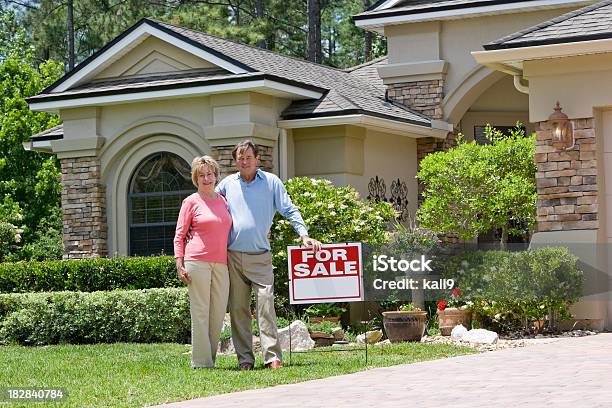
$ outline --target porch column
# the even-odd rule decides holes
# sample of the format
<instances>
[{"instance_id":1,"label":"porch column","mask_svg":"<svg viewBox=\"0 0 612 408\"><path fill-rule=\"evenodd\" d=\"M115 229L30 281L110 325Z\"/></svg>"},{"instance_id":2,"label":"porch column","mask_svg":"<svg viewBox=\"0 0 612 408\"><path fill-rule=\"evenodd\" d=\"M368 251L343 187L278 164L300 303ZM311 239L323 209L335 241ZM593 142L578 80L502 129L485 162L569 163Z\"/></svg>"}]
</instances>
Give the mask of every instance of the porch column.
<instances>
[{"instance_id":1,"label":"porch column","mask_svg":"<svg viewBox=\"0 0 612 408\"><path fill-rule=\"evenodd\" d=\"M100 178L100 163L98 157L68 157L60 159L62 189L61 198L63 213L63 227L62 238L64 250L63 259L73 259L105 256L108 254L107 243L106 189Z\"/></svg>"}]
</instances>

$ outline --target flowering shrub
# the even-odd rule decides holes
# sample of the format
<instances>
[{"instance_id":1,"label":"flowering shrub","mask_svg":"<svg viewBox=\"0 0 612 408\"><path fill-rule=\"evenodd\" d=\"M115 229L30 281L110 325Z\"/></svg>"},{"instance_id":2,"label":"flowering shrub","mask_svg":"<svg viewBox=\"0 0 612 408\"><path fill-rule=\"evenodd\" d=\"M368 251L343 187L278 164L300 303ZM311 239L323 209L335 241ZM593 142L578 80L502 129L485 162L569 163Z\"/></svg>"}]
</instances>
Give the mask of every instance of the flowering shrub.
<instances>
[{"instance_id":1,"label":"flowering shrub","mask_svg":"<svg viewBox=\"0 0 612 408\"><path fill-rule=\"evenodd\" d=\"M0 221L0 241L3 245L0 245L0 263L4 261L6 257L10 255L10 254L18 249L18 245L21 241L21 230L11 223L5 222Z\"/></svg>"},{"instance_id":2,"label":"flowering shrub","mask_svg":"<svg viewBox=\"0 0 612 408\"><path fill-rule=\"evenodd\" d=\"M298 206L309 232L309 236L325 243L357 241L373 243L382 243L387 241L388 237L387 231L390 223L395 218L395 212L389 203L361 200L356 190L351 187L336 187L328 180L309 178L292 178L285 182L285 186L294 204ZM287 246L294 245L300 245L301 241L295 232L289 221L277 214L274 220L270 235L270 239L273 256L273 264L275 271L275 294L278 306L282 308L288 304L287 297L288 293Z\"/></svg>"}]
</instances>

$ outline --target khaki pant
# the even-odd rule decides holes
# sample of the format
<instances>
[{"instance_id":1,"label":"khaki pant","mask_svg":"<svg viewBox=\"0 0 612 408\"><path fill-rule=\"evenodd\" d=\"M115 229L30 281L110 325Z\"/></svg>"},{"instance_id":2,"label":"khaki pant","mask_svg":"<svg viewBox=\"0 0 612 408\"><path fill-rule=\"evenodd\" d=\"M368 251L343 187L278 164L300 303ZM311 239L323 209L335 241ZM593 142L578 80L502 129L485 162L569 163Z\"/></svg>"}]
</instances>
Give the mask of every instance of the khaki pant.
<instances>
[{"instance_id":1,"label":"khaki pant","mask_svg":"<svg viewBox=\"0 0 612 408\"><path fill-rule=\"evenodd\" d=\"M192 367L196 368L209 367L214 367L219 340L228 301L229 287L228 267L224 264L199 261L187 260L184 265L191 278L191 282L188 287L191 315Z\"/></svg>"},{"instance_id":2,"label":"khaki pant","mask_svg":"<svg viewBox=\"0 0 612 408\"><path fill-rule=\"evenodd\" d=\"M255 290L257 317L260 333L260 339L265 364L275 360L282 360L281 350L278 338L273 289L274 279L272 265L272 257L270 251L262 254L250 254L232 251L228 251L228 264L230 279L230 291L229 300L233 343L236 350L239 363L254 363L254 358L252 342L252 320L250 308L251 296L251 291Z\"/></svg>"}]
</instances>

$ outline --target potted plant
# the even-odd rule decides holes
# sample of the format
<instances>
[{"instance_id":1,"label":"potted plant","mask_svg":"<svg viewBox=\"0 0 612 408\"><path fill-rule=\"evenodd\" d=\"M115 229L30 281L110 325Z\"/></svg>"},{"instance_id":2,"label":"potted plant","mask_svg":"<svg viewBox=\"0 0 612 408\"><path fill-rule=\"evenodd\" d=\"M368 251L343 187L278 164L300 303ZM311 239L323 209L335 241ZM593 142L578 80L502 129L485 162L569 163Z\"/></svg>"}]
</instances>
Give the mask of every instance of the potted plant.
<instances>
[{"instance_id":1,"label":"potted plant","mask_svg":"<svg viewBox=\"0 0 612 408\"><path fill-rule=\"evenodd\" d=\"M389 311L383 312L383 323L387 336L391 343L410 341L420 341L425 331L427 319L427 312L423 311L412 304L401 305L398 311Z\"/></svg>"},{"instance_id":2,"label":"potted plant","mask_svg":"<svg viewBox=\"0 0 612 408\"><path fill-rule=\"evenodd\" d=\"M342 314L346 311L346 309L338 306L334 303L330 303L328 304L316 304L311 306L306 309L306 313L308 317L309 323L319 323L323 321L328 321L334 323L338 323Z\"/></svg>"},{"instance_id":3,"label":"potted plant","mask_svg":"<svg viewBox=\"0 0 612 408\"><path fill-rule=\"evenodd\" d=\"M444 336L449 336L453 328L458 325L462 325L469 330L471 327L472 313L468 308L468 306L461 296L461 289L457 287L453 289L450 295L449 301L443 300L439 301L437 305L437 311L440 333Z\"/></svg>"}]
</instances>

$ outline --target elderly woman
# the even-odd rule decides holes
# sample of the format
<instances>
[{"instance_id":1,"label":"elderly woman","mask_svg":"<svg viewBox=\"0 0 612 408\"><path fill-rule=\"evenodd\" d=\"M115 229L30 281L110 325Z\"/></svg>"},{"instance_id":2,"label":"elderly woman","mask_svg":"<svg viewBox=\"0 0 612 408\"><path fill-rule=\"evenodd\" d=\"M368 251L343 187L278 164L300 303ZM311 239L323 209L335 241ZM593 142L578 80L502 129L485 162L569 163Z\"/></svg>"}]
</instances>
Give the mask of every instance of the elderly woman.
<instances>
[{"instance_id":1,"label":"elderly woman","mask_svg":"<svg viewBox=\"0 0 612 408\"><path fill-rule=\"evenodd\" d=\"M214 191L219 178L219 166L215 160L208 156L194 158L192 165L192 180L198 191L184 199L182 204L177 223L174 241L174 251L178 276L188 287L191 313L192 335L192 368L214 367L218 343L228 300L229 288L229 280L227 264L227 241L232 222L225 199Z\"/></svg>"}]
</instances>

